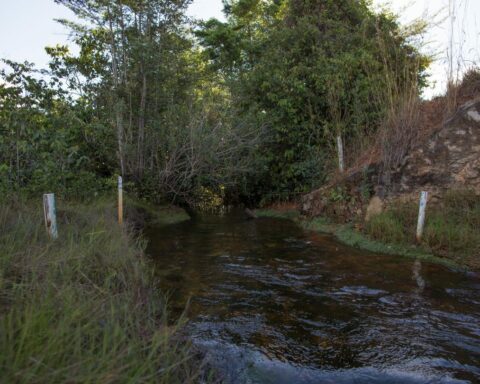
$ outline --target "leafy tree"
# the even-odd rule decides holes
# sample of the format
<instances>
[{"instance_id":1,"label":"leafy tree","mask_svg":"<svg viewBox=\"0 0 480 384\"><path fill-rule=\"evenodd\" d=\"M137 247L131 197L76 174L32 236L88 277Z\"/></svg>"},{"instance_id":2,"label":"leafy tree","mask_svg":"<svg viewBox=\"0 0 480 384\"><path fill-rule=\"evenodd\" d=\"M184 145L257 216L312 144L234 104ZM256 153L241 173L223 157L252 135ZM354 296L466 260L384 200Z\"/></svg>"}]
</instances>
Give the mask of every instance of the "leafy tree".
<instances>
[{"instance_id":1,"label":"leafy tree","mask_svg":"<svg viewBox=\"0 0 480 384\"><path fill-rule=\"evenodd\" d=\"M0 167L2 174L2 182L1 186L7 193L12 191L38 194L53 190L59 193L81 196L95 189L100 190L106 187L103 180L97 180L96 175L103 173L104 177L110 176L112 163L105 156L105 147L108 143L108 135L100 124L96 126L90 122L82 121L62 93L53 89L45 79L38 79L39 74L30 63L19 63L5 61L9 68L0 72ZM59 79L51 79L52 84ZM97 128L93 134L92 127Z\"/></svg>"},{"instance_id":2,"label":"leafy tree","mask_svg":"<svg viewBox=\"0 0 480 384\"><path fill-rule=\"evenodd\" d=\"M417 89L427 62L409 42L408 36L403 35L399 25L392 15L372 12L369 1L344 0L270 1L243 0L226 3L228 18L226 24L211 20L197 33L214 68L219 68L231 90L238 119L250 122L258 127L268 127L268 135L257 155L259 165L246 182L264 198L287 198L309 190L323 182L327 168L331 164L335 136L342 135L350 147L355 146L361 138L373 134L378 128L387 109L385 90L394 84L408 87L413 83Z\"/></svg>"},{"instance_id":3,"label":"leafy tree","mask_svg":"<svg viewBox=\"0 0 480 384\"><path fill-rule=\"evenodd\" d=\"M411 44L411 35L404 33L393 15L372 12L368 0L224 0L227 22L212 20L201 23L194 31L184 13L191 0L55 0L74 11L83 23L60 20L71 32L81 51L74 57L65 46L47 47L51 60L48 70L38 71L31 65L8 62L10 69L2 72L0 87L0 169L3 189L32 192L56 190L74 197L107 188L116 174L122 174L139 195L156 199L166 198L194 205L204 192L220 191L231 199L239 198L250 203L291 197L319 186L324 180L334 158L335 136L342 135L349 150L360 146L365 137L373 137L402 94L416 95L425 81L424 69L428 63Z\"/></svg>"}]
</instances>

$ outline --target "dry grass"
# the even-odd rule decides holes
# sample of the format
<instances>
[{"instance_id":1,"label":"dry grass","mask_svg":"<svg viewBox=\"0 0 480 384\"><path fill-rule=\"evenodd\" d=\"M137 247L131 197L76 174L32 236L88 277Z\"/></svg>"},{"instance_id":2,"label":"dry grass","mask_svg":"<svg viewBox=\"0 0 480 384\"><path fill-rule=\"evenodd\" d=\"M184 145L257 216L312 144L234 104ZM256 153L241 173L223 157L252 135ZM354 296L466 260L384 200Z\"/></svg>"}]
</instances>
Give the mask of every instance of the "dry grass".
<instances>
[{"instance_id":1,"label":"dry grass","mask_svg":"<svg viewBox=\"0 0 480 384\"><path fill-rule=\"evenodd\" d=\"M383 169L389 169L394 168L400 164L405 156L411 148L424 142L435 132L463 105L469 101L480 97L480 68L471 68L465 75L461 82L456 85L451 85L446 95L430 100L422 101L412 94L404 96L403 100L400 98L387 115L384 122L377 135L371 138L370 142L357 158L346 174L352 174L373 164L384 164Z\"/></svg>"}]
</instances>

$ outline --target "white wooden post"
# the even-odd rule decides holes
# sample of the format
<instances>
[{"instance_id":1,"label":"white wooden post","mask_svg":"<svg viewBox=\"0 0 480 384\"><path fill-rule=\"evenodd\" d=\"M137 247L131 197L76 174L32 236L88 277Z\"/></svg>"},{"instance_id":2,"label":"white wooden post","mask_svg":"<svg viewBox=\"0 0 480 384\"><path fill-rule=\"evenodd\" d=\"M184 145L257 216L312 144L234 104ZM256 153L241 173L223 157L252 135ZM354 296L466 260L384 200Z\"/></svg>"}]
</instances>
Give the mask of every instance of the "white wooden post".
<instances>
[{"instance_id":1,"label":"white wooden post","mask_svg":"<svg viewBox=\"0 0 480 384\"><path fill-rule=\"evenodd\" d=\"M337 149L338 153L339 169L342 174L344 171L344 156L343 143L341 135L338 135L337 138Z\"/></svg>"},{"instance_id":2,"label":"white wooden post","mask_svg":"<svg viewBox=\"0 0 480 384\"><path fill-rule=\"evenodd\" d=\"M123 223L123 180L121 176L119 176L118 179L118 221L121 226Z\"/></svg>"},{"instance_id":3,"label":"white wooden post","mask_svg":"<svg viewBox=\"0 0 480 384\"><path fill-rule=\"evenodd\" d=\"M421 193L419 211L418 219L417 230L416 236L417 242L421 242L422 237L423 235L425 220L426 209L428 198L428 192L423 191Z\"/></svg>"},{"instance_id":4,"label":"white wooden post","mask_svg":"<svg viewBox=\"0 0 480 384\"><path fill-rule=\"evenodd\" d=\"M52 239L58 239L58 233L56 215L55 198L55 194L44 194L43 198L44 208L44 213L45 223L48 235Z\"/></svg>"}]
</instances>

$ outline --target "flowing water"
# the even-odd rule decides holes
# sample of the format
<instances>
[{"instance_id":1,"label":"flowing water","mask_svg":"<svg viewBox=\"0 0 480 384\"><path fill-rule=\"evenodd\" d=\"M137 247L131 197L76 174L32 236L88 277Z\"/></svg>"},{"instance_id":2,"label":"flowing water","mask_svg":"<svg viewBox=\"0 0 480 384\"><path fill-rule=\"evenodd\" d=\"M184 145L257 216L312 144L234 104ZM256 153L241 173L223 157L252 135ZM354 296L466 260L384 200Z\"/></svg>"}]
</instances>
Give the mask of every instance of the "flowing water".
<instances>
[{"instance_id":1,"label":"flowing water","mask_svg":"<svg viewBox=\"0 0 480 384\"><path fill-rule=\"evenodd\" d=\"M457 272L441 266L397 257L373 254L343 246L329 236L307 232L289 220L273 219L246 220L243 214L233 213L222 216L204 216L179 224L146 230L150 243L148 251L155 262L163 289L170 292L172 306L177 313L181 313L190 298L188 331L196 345L205 352L209 361L228 383L470 383L480 383L480 277L472 273Z\"/></svg>"}]
</instances>

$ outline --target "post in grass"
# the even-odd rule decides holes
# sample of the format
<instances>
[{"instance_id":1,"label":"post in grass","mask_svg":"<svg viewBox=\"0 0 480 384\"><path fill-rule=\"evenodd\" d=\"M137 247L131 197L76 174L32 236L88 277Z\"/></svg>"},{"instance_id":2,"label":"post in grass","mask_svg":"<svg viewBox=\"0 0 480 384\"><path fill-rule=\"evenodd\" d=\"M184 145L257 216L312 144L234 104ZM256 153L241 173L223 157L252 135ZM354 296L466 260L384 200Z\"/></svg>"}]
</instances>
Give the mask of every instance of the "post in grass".
<instances>
[{"instance_id":1,"label":"post in grass","mask_svg":"<svg viewBox=\"0 0 480 384\"><path fill-rule=\"evenodd\" d=\"M52 193L48 194L44 194L43 198L44 212L45 223L47 231L49 237L54 240L58 238L58 232L56 216L55 197L56 196Z\"/></svg>"},{"instance_id":2,"label":"post in grass","mask_svg":"<svg viewBox=\"0 0 480 384\"><path fill-rule=\"evenodd\" d=\"M419 244L422 240L424 228L425 223L426 209L428 198L428 192L422 191L421 193L420 200L419 211L417 228L416 239Z\"/></svg>"},{"instance_id":3,"label":"post in grass","mask_svg":"<svg viewBox=\"0 0 480 384\"><path fill-rule=\"evenodd\" d=\"M121 176L119 176L118 179L118 221L120 225L123 225L123 180Z\"/></svg>"},{"instance_id":4,"label":"post in grass","mask_svg":"<svg viewBox=\"0 0 480 384\"><path fill-rule=\"evenodd\" d=\"M338 135L337 138L337 148L339 165L339 169L342 174L344 171L344 154L343 143L341 135Z\"/></svg>"}]
</instances>

